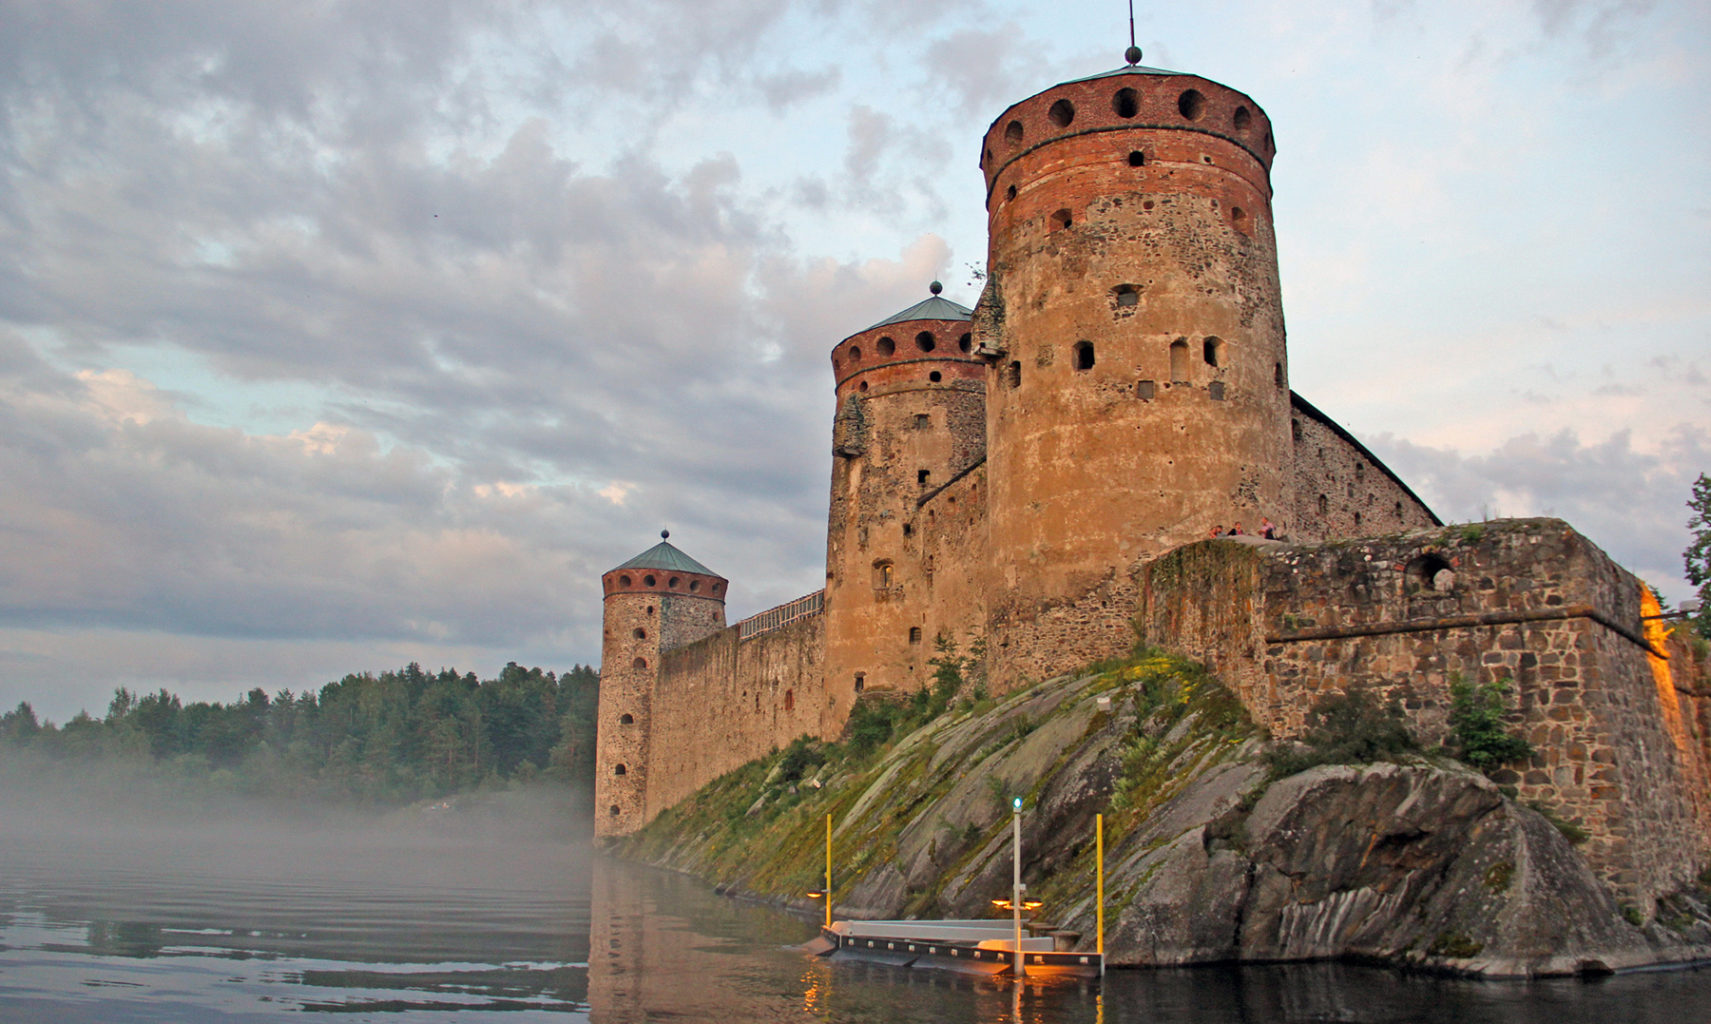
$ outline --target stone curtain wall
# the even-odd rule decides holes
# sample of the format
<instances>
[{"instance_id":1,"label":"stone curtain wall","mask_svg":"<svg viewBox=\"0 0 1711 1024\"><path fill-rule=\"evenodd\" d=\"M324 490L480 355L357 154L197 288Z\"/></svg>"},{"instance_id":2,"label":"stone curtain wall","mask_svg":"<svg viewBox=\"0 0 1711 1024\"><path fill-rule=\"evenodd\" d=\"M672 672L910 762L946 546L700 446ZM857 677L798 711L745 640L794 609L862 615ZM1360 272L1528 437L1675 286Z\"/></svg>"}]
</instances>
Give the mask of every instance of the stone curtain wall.
<instances>
[{"instance_id":1,"label":"stone curtain wall","mask_svg":"<svg viewBox=\"0 0 1711 1024\"><path fill-rule=\"evenodd\" d=\"M1293 394L1291 415L1293 498L1290 509L1271 513L1281 533L1293 542L1313 542L1333 538L1370 536L1413 528L1432 528L1440 525L1430 510L1402 485L1374 456L1315 407ZM1258 533L1257 523L1244 523L1249 532Z\"/></svg>"},{"instance_id":2,"label":"stone curtain wall","mask_svg":"<svg viewBox=\"0 0 1711 1024\"><path fill-rule=\"evenodd\" d=\"M647 790L647 821L719 776L804 734L822 735L828 710L823 664L825 649L824 615L803 616L779 628L739 642L737 627L726 628L693 644L663 653L651 700L653 728L650 739Z\"/></svg>"},{"instance_id":3,"label":"stone curtain wall","mask_svg":"<svg viewBox=\"0 0 1711 1024\"><path fill-rule=\"evenodd\" d=\"M1276 736L1297 734L1316 700L1359 683L1402 704L1417 735L1430 746L1446 739L1450 681L1513 681L1511 720L1538 750L1529 763L1498 772L1498 781L1516 786L1520 799L1539 802L1588 831L1587 858L1621 895L1649 911L1652 899L1689 881L1711 855L1711 819L1707 798L1711 749L1703 698L1670 682L1661 686L1644 638L1639 583L1583 537L1558 520L1521 520L1310 547L1206 542L1172 553L1146 569L1142 617L1152 639L1207 660ZM1697 677L1685 663L1679 675L1690 682Z\"/></svg>"}]
</instances>

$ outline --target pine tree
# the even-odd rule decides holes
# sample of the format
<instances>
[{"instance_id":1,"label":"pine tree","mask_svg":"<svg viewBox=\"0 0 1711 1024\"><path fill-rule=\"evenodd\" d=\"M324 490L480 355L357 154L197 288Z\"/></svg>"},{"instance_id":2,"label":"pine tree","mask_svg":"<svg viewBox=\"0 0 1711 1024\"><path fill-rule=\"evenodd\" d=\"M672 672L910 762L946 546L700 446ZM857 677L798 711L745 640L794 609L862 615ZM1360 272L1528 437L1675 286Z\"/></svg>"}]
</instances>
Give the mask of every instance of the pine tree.
<instances>
[{"instance_id":1,"label":"pine tree","mask_svg":"<svg viewBox=\"0 0 1711 1024\"><path fill-rule=\"evenodd\" d=\"M1688 528L1692 535L1692 541L1683 554L1686 574L1689 581L1697 587L1700 605L1694 620L1701 636L1711 639L1711 477L1701 473L1694 483L1688 506L1692 514L1688 522Z\"/></svg>"}]
</instances>

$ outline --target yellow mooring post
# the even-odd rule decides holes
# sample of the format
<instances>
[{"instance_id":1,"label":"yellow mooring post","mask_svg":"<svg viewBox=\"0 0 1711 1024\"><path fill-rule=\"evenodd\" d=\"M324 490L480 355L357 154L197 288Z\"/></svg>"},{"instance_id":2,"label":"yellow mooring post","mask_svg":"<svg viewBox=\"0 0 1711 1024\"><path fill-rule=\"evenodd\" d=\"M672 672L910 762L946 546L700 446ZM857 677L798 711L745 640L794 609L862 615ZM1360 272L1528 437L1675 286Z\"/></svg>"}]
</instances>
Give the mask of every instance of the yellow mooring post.
<instances>
[{"instance_id":1,"label":"yellow mooring post","mask_svg":"<svg viewBox=\"0 0 1711 1024\"><path fill-rule=\"evenodd\" d=\"M825 880L825 926L829 929L832 923L832 816L829 812L826 816L826 857Z\"/></svg>"},{"instance_id":2,"label":"yellow mooring post","mask_svg":"<svg viewBox=\"0 0 1711 1024\"><path fill-rule=\"evenodd\" d=\"M1013 877L1012 900L1014 955L1014 976L1019 979L1025 976L1024 954L1022 948L1022 938L1021 911L1023 902L1020 869L1020 814L1024 799L1018 796L1013 798Z\"/></svg>"},{"instance_id":3,"label":"yellow mooring post","mask_svg":"<svg viewBox=\"0 0 1711 1024\"><path fill-rule=\"evenodd\" d=\"M1097 950L1100 958L1101 976L1105 971L1104 961L1105 948L1104 939L1104 884L1102 824L1103 814L1098 814L1096 818L1096 915Z\"/></svg>"}]
</instances>

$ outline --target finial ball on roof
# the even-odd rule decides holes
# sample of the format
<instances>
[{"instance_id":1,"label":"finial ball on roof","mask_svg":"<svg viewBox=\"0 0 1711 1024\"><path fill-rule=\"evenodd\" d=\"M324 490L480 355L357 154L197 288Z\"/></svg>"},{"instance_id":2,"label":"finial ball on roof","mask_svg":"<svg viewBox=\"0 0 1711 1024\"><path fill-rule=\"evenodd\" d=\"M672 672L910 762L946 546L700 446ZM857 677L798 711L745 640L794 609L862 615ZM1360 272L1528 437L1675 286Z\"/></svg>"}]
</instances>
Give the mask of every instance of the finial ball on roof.
<instances>
[{"instance_id":1,"label":"finial ball on roof","mask_svg":"<svg viewBox=\"0 0 1711 1024\"><path fill-rule=\"evenodd\" d=\"M662 530L660 534L662 539L669 539L669 530Z\"/></svg>"},{"instance_id":2,"label":"finial ball on roof","mask_svg":"<svg viewBox=\"0 0 1711 1024\"><path fill-rule=\"evenodd\" d=\"M1142 51L1138 46L1132 45L1125 50L1125 60L1130 65L1137 65L1142 58Z\"/></svg>"},{"instance_id":3,"label":"finial ball on roof","mask_svg":"<svg viewBox=\"0 0 1711 1024\"><path fill-rule=\"evenodd\" d=\"M940 294L943 289L943 284L935 279L929 286L930 293L935 296Z\"/></svg>"}]
</instances>

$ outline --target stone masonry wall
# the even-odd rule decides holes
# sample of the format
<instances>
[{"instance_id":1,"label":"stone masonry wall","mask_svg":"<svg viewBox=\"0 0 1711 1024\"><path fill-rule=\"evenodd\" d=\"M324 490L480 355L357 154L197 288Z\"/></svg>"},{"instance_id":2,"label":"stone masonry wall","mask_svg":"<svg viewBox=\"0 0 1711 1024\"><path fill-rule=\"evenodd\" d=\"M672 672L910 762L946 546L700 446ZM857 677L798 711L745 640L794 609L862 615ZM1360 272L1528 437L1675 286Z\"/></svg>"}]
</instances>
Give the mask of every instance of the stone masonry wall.
<instances>
[{"instance_id":1,"label":"stone masonry wall","mask_svg":"<svg viewBox=\"0 0 1711 1024\"><path fill-rule=\"evenodd\" d=\"M1361 684L1402 705L1417 736L1430 746L1446 739L1451 681L1508 681L1513 685L1511 721L1537 750L1529 762L1498 771L1496 779L1588 831L1587 858L1620 895L1649 912L1652 899L1688 882L1711 858L1711 736L1697 695L1674 686L1670 660L1650 652L1641 615L1641 585L1591 543L1558 520L1520 520L1313 546L1201 542L1161 559L1146 569L1142 617L1150 638L1207 660L1276 736L1300 733L1309 710L1320 697ZM1693 686L1690 665L1680 675Z\"/></svg>"},{"instance_id":2,"label":"stone masonry wall","mask_svg":"<svg viewBox=\"0 0 1711 1024\"><path fill-rule=\"evenodd\" d=\"M1272 514L1282 535L1295 542L1311 542L1334 538L1369 536L1440 525L1431 511L1360 444L1310 404L1292 394L1293 499L1289 510ZM1249 532L1258 533L1257 524L1244 524Z\"/></svg>"},{"instance_id":3,"label":"stone masonry wall","mask_svg":"<svg viewBox=\"0 0 1711 1024\"><path fill-rule=\"evenodd\" d=\"M648 820L713 779L804 734L821 735L826 728L827 699L823 667L825 640L824 614L816 614L740 642L737 627L726 628L695 643L662 653L651 700L653 728L650 738L647 790Z\"/></svg>"}]
</instances>

